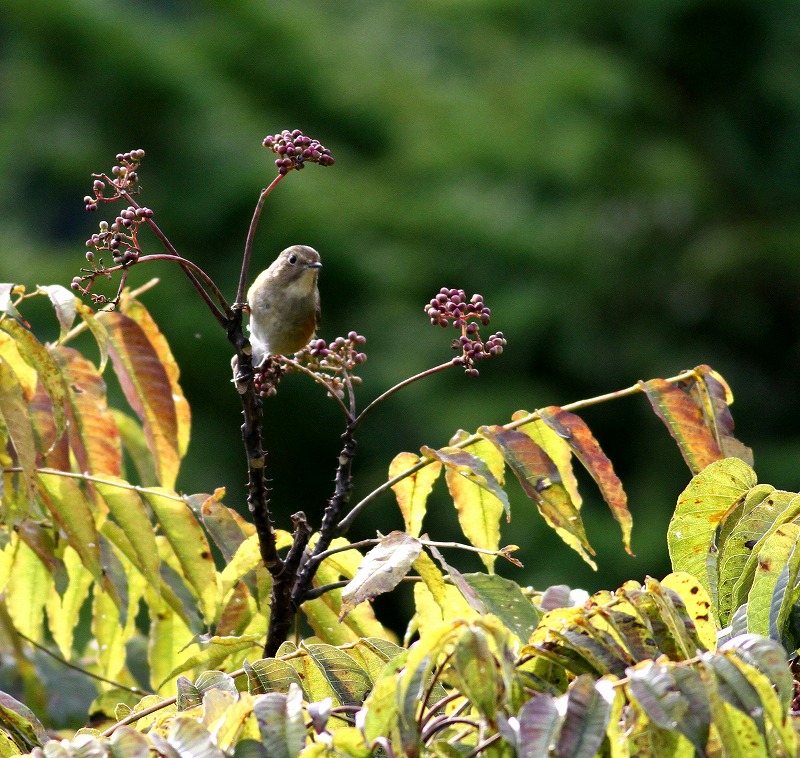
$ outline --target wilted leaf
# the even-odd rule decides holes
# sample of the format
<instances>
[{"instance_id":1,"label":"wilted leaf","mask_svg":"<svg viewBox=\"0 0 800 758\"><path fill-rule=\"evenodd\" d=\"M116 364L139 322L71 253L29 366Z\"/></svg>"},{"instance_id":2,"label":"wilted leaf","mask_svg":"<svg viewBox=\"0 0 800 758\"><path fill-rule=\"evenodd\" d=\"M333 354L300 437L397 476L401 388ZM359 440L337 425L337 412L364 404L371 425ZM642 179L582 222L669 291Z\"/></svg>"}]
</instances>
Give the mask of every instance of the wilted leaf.
<instances>
[{"instance_id":1,"label":"wilted leaf","mask_svg":"<svg viewBox=\"0 0 800 758\"><path fill-rule=\"evenodd\" d=\"M736 457L753 466L753 451L733 436L734 423L729 407L733 400L732 392L722 376L705 364L695 368L695 374L703 380L694 386L694 391L699 398L704 409L707 422L713 429L720 448L725 457Z\"/></svg>"},{"instance_id":2,"label":"wilted leaf","mask_svg":"<svg viewBox=\"0 0 800 758\"><path fill-rule=\"evenodd\" d=\"M140 325L132 319L119 312L105 312L98 316L108 331L111 359L121 386L128 402L142 421L161 485L172 488L177 476L181 456L176 403L170 378L160 357Z\"/></svg>"},{"instance_id":3,"label":"wilted leaf","mask_svg":"<svg viewBox=\"0 0 800 758\"><path fill-rule=\"evenodd\" d=\"M591 676L585 674L576 678L571 684L567 694L563 697L567 699L566 714L557 745L557 754L574 758L592 758L598 751L605 735L614 695L612 683L607 680L594 681Z\"/></svg>"},{"instance_id":4,"label":"wilted leaf","mask_svg":"<svg viewBox=\"0 0 800 758\"><path fill-rule=\"evenodd\" d=\"M179 457L183 457L188 449L190 435L191 419L190 408L179 383L180 372L179 367L165 338L150 314L140 302L125 292L122 297L121 312L130 317L141 327L157 354L165 370L172 389L172 396L175 406L177 425L177 436Z\"/></svg>"},{"instance_id":5,"label":"wilted leaf","mask_svg":"<svg viewBox=\"0 0 800 758\"><path fill-rule=\"evenodd\" d=\"M516 430L507 430L499 426L485 426L478 429L479 433L495 445L501 452L505 460L517 477L524 491L536 504L539 511L546 521L570 547L574 549L591 566L596 569L596 565L590 556L595 554L588 541L580 514L561 481L559 470L542 449L527 435Z\"/></svg>"},{"instance_id":6,"label":"wilted leaf","mask_svg":"<svg viewBox=\"0 0 800 758\"><path fill-rule=\"evenodd\" d=\"M59 340L62 340L71 329L76 316L76 297L72 291L60 285L55 285L37 286L38 290L46 293L54 308L60 325L60 333Z\"/></svg>"},{"instance_id":7,"label":"wilted leaf","mask_svg":"<svg viewBox=\"0 0 800 758\"><path fill-rule=\"evenodd\" d=\"M603 497L622 530L624 546L627 552L632 555L630 544L632 525L632 518L627 506L627 497L621 482L615 473L611 462L602 450L585 422L578 416L554 406L539 410L542 420L566 441L597 484Z\"/></svg>"},{"instance_id":8,"label":"wilted leaf","mask_svg":"<svg viewBox=\"0 0 800 758\"><path fill-rule=\"evenodd\" d=\"M421 531L421 525L426 511L427 501L434 483L441 471L441 463L434 461L392 486L405 523L406 532L414 537L418 537ZM417 464L422 459L414 453L400 452L392 461L389 468L389 480Z\"/></svg>"},{"instance_id":9,"label":"wilted leaf","mask_svg":"<svg viewBox=\"0 0 800 758\"><path fill-rule=\"evenodd\" d=\"M92 474L107 474L121 477L122 457L119 433L113 418L108 411L106 399L106 386L93 364L72 348L61 346L53 346L50 352L60 367L69 390L68 395L69 440L80 470Z\"/></svg>"},{"instance_id":10,"label":"wilted leaf","mask_svg":"<svg viewBox=\"0 0 800 758\"><path fill-rule=\"evenodd\" d=\"M464 450L453 447L446 447L435 450L425 446L421 450L423 455L438 461L475 484L494 494L503 504L504 508L509 509L508 498L500 483L481 459Z\"/></svg>"},{"instance_id":11,"label":"wilted leaf","mask_svg":"<svg viewBox=\"0 0 800 758\"><path fill-rule=\"evenodd\" d=\"M535 694L521 708L517 717L519 724L519 748L517 754L520 758L540 758L549 754L549 748L554 740L560 721L560 715L559 710L551 696L546 694Z\"/></svg>"},{"instance_id":12,"label":"wilted leaf","mask_svg":"<svg viewBox=\"0 0 800 758\"><path fill-rule=\"evenodd\" d=\"M391 590L405 577L421 551L421 545L417 539L405 533L395 531L382 539L379 544L366 554L355 576L343 590L340 619L360 603Z\"/></svg>"},{"instance_id":13,"label":"wilted leaf","mask_svg":"<svg viewBox=\"0 0 800 758\"><path fill-rule=\"evenodd\" d=\"M53 430L47 435L42 435L40 454L47 454L63 434L66 424L64 406L66 398L66 387L59 367L45 347L33 334L30 330L23 327L16 321L7 319L0 322L0 327L13 338L21 357L36 373L38 384L44 391L49 399L49 426Z\"/></svg>"},{"instance_id":14,"label":"wilted leaf","mask_svg":"<svg viewBox=\"0 0 800 758\"><path fill-rule=\"evenodd\" d=\"M13 371L7 362L0 357L0 420L5 428L17 458L18 464L22 469L26 486L29 496L33 494L35 488L36 470L36 453L34 436L30 418L27 411L27 405L20 386Z\"/></svg>"},{"instance_id":15,"label":"wilted leaf","mask_svg":"<svg viewBox=\"0 0 800 758\"><path fill-rule=\"evenodd\" d=\"M669 432L677 442L683 457L692 472L697 475L711 463L724 457L715 437L707 425L702 408L695 402L690 393L662 379L654 379L646 382L639 382L639 386L646 394L655 412L667 427Z\"/></svg>"}]
</instances>

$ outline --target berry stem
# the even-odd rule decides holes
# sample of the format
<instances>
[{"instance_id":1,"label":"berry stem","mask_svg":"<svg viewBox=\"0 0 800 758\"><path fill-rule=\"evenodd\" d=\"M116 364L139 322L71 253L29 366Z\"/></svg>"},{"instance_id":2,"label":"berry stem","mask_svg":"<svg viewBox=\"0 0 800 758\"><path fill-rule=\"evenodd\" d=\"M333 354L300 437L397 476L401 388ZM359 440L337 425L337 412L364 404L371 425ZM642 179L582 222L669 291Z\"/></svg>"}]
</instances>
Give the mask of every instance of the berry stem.
<instances>
[{"instance_id":1,"label":"berry stem","mask_svg":"<svg viewBox=\"0 0 800 758\"><path fill-rule=\"evenodd\" d=\"M235 303L244 303L247 287L247 281L250 262L252 255L252 251L255 235L263 208L266 199L272 191L277 185L287 174L278 174L273 180L270 185L261 191L258 201L256 205L246 239L239 282L237 290Z\"/></svg>"}]
</instances>

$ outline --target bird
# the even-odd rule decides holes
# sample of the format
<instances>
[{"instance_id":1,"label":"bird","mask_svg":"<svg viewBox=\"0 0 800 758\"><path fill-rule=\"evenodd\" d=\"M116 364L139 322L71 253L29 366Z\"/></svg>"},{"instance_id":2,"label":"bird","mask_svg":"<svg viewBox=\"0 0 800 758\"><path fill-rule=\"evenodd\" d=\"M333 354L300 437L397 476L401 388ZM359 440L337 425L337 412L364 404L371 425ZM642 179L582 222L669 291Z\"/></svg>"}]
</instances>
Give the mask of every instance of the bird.
<instances>
[{"instance_id":1,"label":"bird","mask_svg":"<svg viewBox=\"0 0 800 758\"><path fill-rule=\"evenodd\" d=\"M248 290L247 301L250 315L249 322L250 339L254 366L259 366L271 355L290 355L304 348L315 334L320 315L320 298L317 284L319 271L322 266L319 253L313 248L303 245L294 245L282 251L268 268L261 272Z\"/></svg>"}]
</instances>

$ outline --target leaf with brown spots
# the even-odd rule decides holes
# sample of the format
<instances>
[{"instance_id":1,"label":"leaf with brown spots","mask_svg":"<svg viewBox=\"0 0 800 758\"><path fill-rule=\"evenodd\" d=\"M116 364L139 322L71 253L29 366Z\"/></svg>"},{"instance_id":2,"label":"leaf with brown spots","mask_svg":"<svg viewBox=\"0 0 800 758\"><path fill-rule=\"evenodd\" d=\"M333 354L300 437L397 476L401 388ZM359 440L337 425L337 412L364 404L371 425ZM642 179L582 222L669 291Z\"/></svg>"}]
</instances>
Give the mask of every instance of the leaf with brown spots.
<instances>
[{"instance_id":1,"label":"leaf with brown spots","mask_svg":"<svg viewBox=\"0 0 800 758\"><path fill-rule=\"evenodd\" d=\"M577 415L567 412L556 406L551 406L538 411L542 420L570 445L573 452L595 481L604 499L621 528L625 550L632 555L630 544L632 525L632 518L627 506L627 496L618 477L614 471L612 463L605 454L586 423Z\"/></svg>"},{"instance_id":2,"label":"leaf with brown spots","mask_svg":"<svg viewBox=\"0 0 800 758\"><path fill-rule=\"evenodd\" d=\"M539 511L545 520L569 546L576 550L589 565L596 567L590 556L595 554L588 541L580 514L571 499L561 480L559 470L543 449L526 434L498 426L483 426L477 431L498 448L506 462L515 474L525 492L536 504Z\"/></svg>"},{"instance_id":3,"label":"leaf with brown spots","mask_svg":"<svg viewBox=\"0 0 800 758\"><path fill-rule=\"evenodd\" d=\"M662 379L653 379L646 382L639 382L638 386L645 392L655 412L667 427L670 434L677 442L683 458L693 473L697 474L711 463L725 457L712 431L707 424L702 408L693 398L689 389L676 386Z\"/></svg>"}]
</instances>

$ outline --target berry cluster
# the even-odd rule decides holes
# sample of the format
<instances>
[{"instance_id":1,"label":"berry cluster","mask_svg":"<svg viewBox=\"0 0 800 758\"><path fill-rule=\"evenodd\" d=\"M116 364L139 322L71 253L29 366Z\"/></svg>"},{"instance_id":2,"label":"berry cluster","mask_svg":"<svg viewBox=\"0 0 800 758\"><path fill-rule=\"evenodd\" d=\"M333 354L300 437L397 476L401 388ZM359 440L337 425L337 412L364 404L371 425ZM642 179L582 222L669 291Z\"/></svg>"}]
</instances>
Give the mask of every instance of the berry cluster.
<instances>
[{"instance_id":1,"label":"berry cluster","mask_svg":"<svg viewBox=\"0 0 800 758\"><path fill-rule=\"evenodd\" d=\"M110 202L119 197L121 191L131 192L136 190L136 185L138 181L138 175L137 171L141 161L145 154L144 150L139 149L115 155L117 164L112 167L112 172L113 179L104 174L94 174L95 178L93 185L93 196L88 195L83 198L87 212L97 210L99 202ZM103 196L107 185L114 190L113 196L109 198Z\"/></svg>"},{"instance_id":2,"label":"berry cluster","mask_svg":"<svg viewBox=\"0 0 800 758\"><path fill-rule=\"evenodd\" d=\"M99 223L99 232L92 235L86 242L86 246L99 252L110 251L115 264L124 265L135 262L138 258L140 251L137 241L138 227L147 219L153 217L153 212L150 208L130 206L122 211L110 225L105 220ZM88 261L94 265L94 254L91 250L86 256Z\"/></svg>"},{"instance_id":3,"label":"berry cluster","mask_svg":"<svg viewBox=\"0 0 800 758\"><path fill-rule=\"evenodd\" d=\"M302 169L306 162L317 163L322 166L328 166L333 164L334 160L329 150L323 146L319 141L305 136L301 130L297 129L292 131L284 130L278 134L267 136L263 141L263 145L274 152L279 157L275 162L280 174L284 174L293 169Z\"/></svg>"},{"instance_id":4,"label":"berry cluster","mask_svg":"<svg viewBox=\"0 0 800 758\"><path fill-rule=\"evenodd\" d=\"M254 387L256 392L263 397L274 397L277 392L277 387L281 379L285 373L286 369L277 356L268 356L254 373Z\"/></svg>"},{"instance_id":5,"label":"berry cluster","mask_svg":"<svg viewBox=\"0 0 800 758\"><path fill-rule=\"evenodd\" d=\"M353 374L355 367L366 362L367 356L361 349L366 342L365 337L351 330L346 337L338 337L329 344L323 339L312 340L309 344L298 356L299 360L308 368L322 376L338 397L343 398L345 393L347 377L351 385L361 385L361 378Z\"/></svg>"},{"instance_id":6,"label":"berry cluster","mask_svg":"<svg viewBox=\"0 0 800 758\"><path fill-rule=\"evenodd\" d=\"M425 307L425 312L432 324L444 327L451 326L461 330L461 336L452 343L453 349L459 350L461 354L452 360L455 365L463 365L466 374L474 377L480 374L474 364L478 361L488 357L501 354L506 344L502 331L492 335L485 341L480 337L479 331L480 325L488 326L491 319L491 311L484 303L483 298L479 293L467 298L464 290L443 288Z\"/></svg>"}]
</instances>

